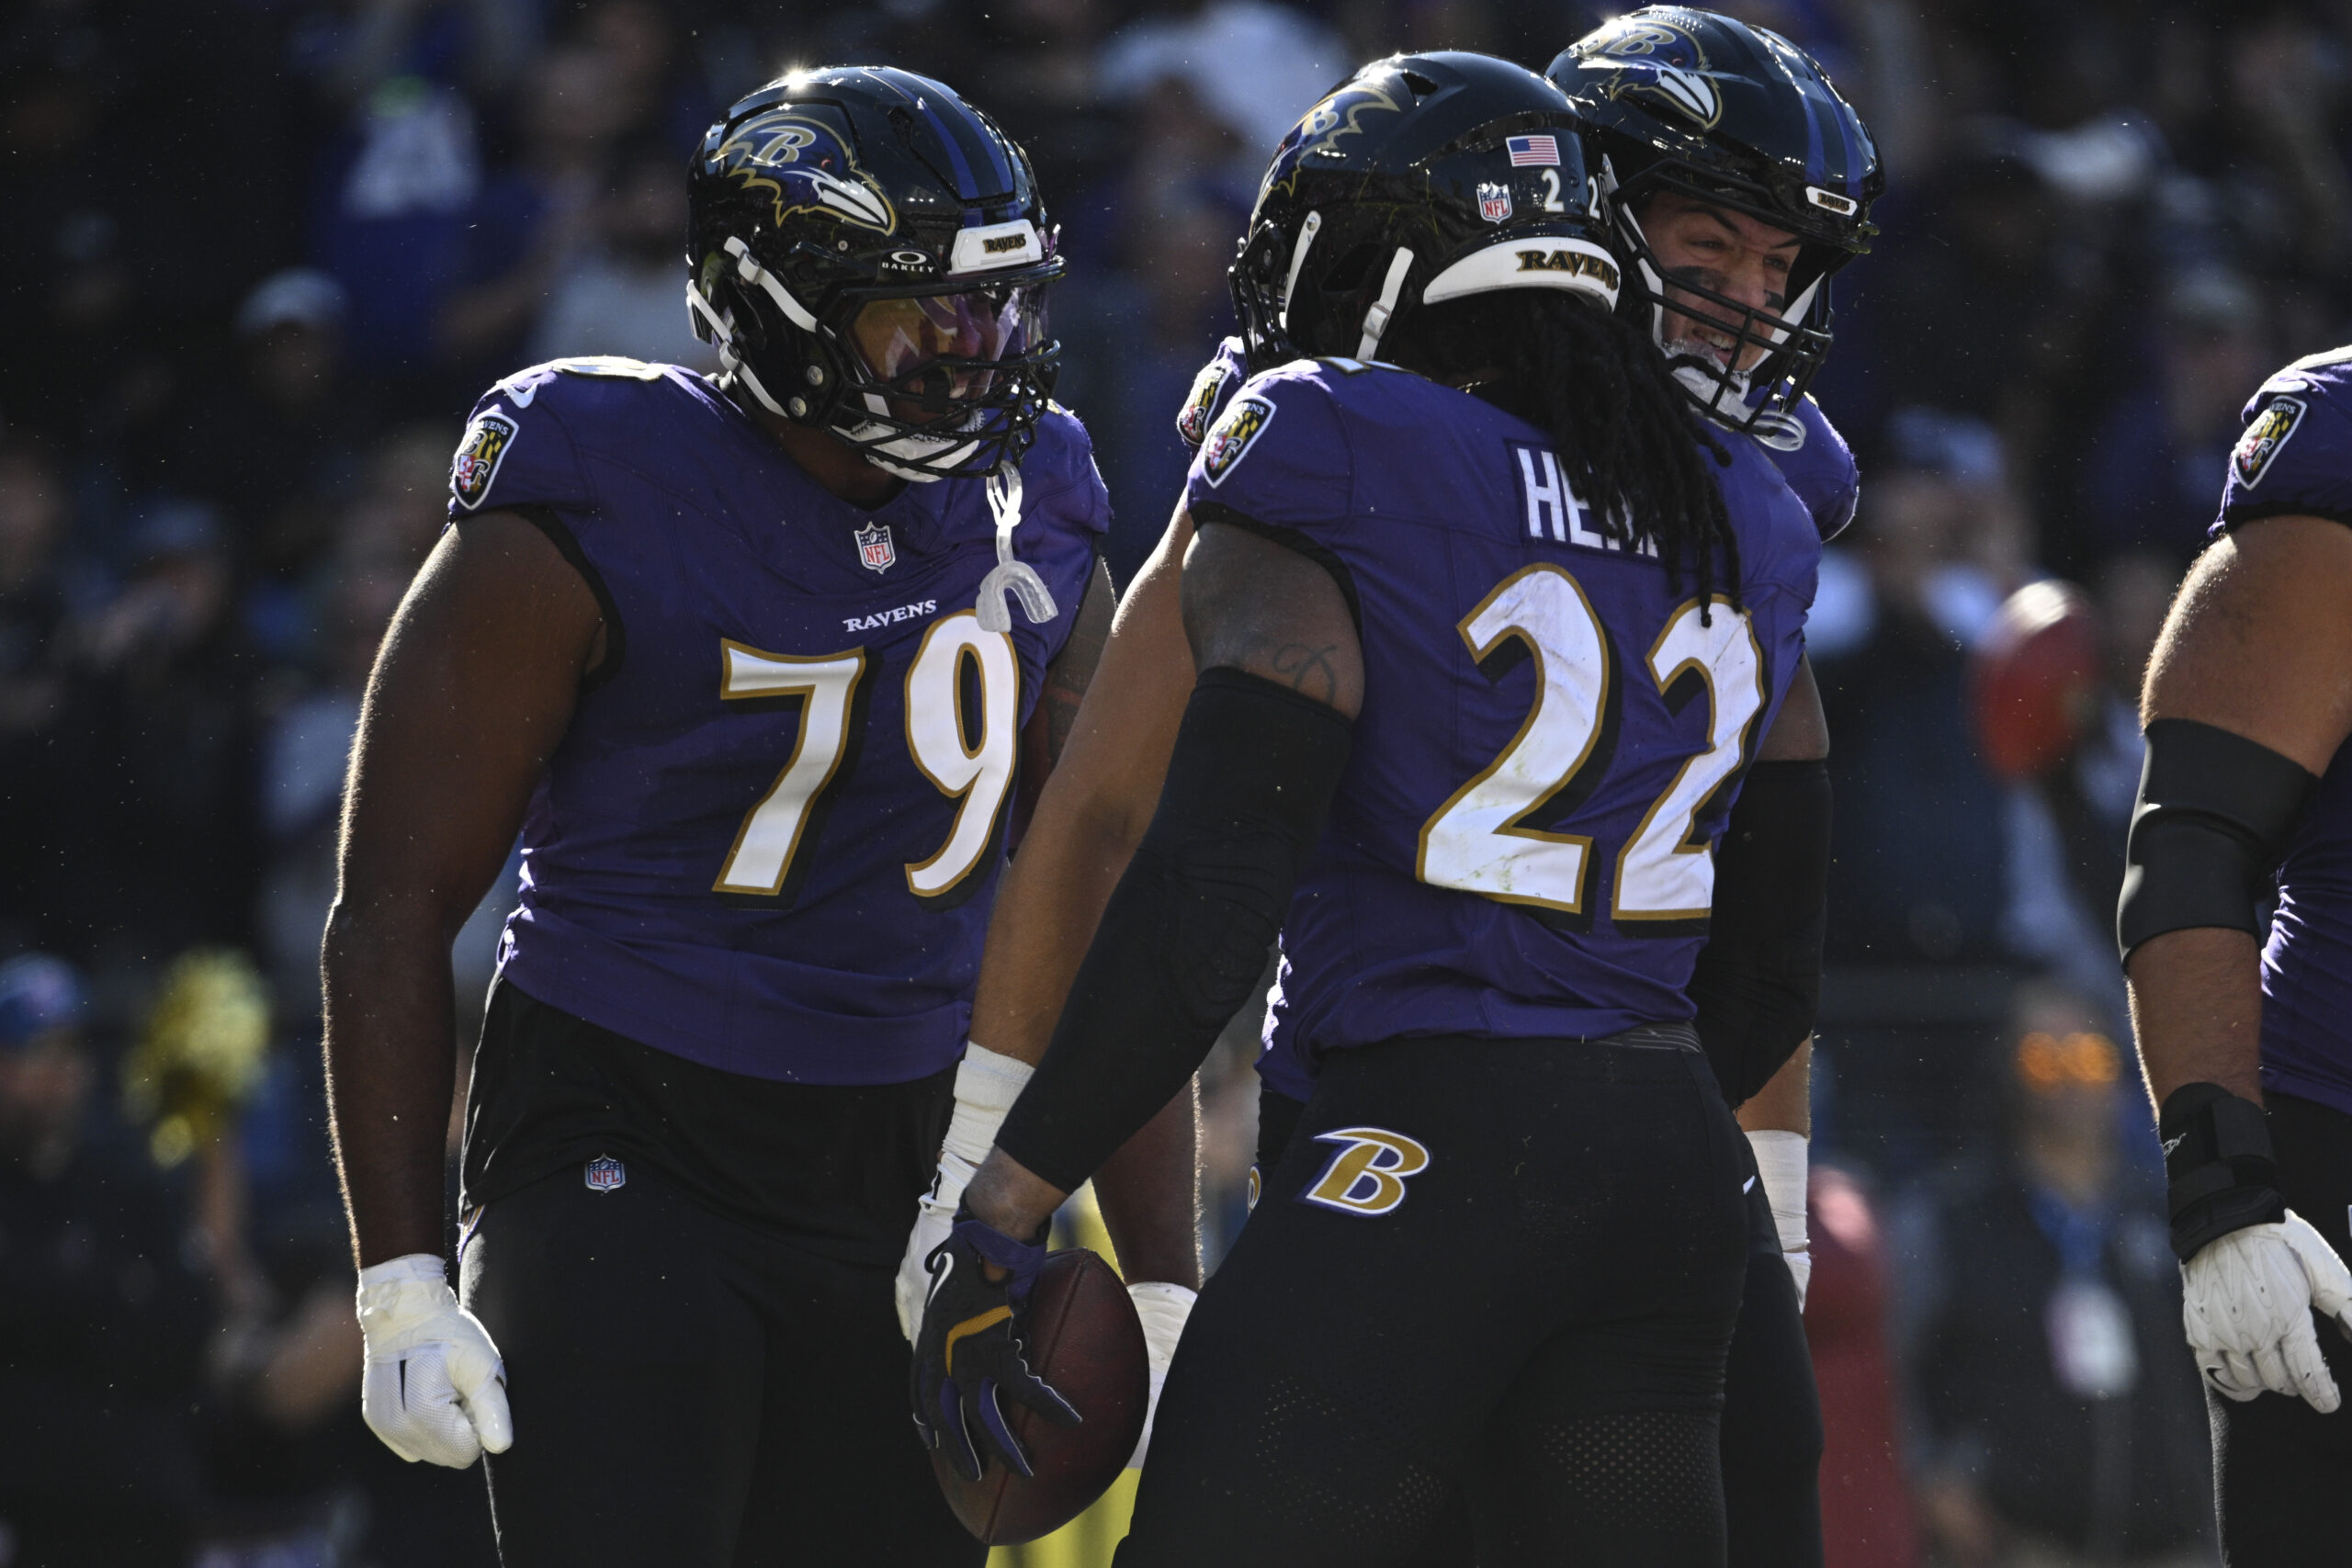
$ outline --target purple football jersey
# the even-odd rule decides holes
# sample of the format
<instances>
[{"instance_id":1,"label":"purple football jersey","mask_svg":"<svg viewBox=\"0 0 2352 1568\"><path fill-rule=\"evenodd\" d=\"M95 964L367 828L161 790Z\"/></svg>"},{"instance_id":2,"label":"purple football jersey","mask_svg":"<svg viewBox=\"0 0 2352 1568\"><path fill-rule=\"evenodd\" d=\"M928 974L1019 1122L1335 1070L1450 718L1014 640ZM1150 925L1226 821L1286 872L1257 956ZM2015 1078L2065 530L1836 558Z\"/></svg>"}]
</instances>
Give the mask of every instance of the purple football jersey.
<instances>
[{"instance_id":1,"label":"purple football jersey","mask_svg":"<svg viewBox=\"0 0 2352 1568\"><path fill-rule=\"evenodd\" d=\"M1283 984L1269 1030L1295 1029L1302 1057L1399 1036L1591 1037L1693 1013L1685 990L1712 904L1712 844L1796 667L1821 547L1814 522L1757 444L1736 440L1720 479L1740 546L1742 609L1701 604L1650 555L1622 548L1594 529L1542 432L1476 398L1396 368L1344 361L1296 362L1248 382L1205 436L1187 485L1192 517L1271 531L1331 564L1359 613L1366 683L1351 760L1284 920Z\"/></svg>"},{"instance_id":2,"label":"purple football jersey","mask_svg":"<svg viewBox=\"0 0 2352 1568\"><path fill-rule=\"evenodd\" d=\"M2352 1115L2352 743L2335 754L2289 844L2279 870L2277 911L2263 957L2262 1080L2266 1089L2312 1100ZM2231 457L2216 536L2245 522L2279 514L2316 515L2352 526L2352 346L2301 359L2267 380L2245 408L2245 428Z\"/></svg>"},{"instance_id":3,"label":"purple football jersey","mask_svg":"<svg viewBox=\"0 0 2352 1568\"><path fill-rule=\"evenodd\" d=\"M1012 795L1019 732L1075 620L1109 512L1082 427L1063 411L1049 412L1022 468L1014 552L1042 577L1060 613L1036 625L1015 604L1009 635L979 627L975 598L997 558L997 495L978 479L910 485L870 513L825 491L707 378L677 367L609 359L557 362L503 380L478 403L452 473L452 519L505 507L546 517L605 606L608 650L532 798L524 829L521 899L503 935L499 970L528 994L648 1045L721 1069L773 1079L836 1084L903 1082L942 1070L960 1055Z\"/></svg>"}]
</instances>

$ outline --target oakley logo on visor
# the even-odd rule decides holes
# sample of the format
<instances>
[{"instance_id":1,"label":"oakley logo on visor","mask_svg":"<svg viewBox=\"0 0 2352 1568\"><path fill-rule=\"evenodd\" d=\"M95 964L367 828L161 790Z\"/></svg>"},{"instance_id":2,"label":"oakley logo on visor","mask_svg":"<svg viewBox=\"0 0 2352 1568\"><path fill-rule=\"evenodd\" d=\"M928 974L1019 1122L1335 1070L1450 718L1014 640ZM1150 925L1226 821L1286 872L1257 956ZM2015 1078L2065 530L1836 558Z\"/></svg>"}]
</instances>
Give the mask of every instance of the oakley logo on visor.
<instances>
[{"instance_id":1,"label":"oakley logo on visor","mask_svg":"<svg viewBox=\"0 0 2352 1568\"><path fill-rule=\"evenodd\" d=\"M950 258L950 271L956 273L985 270L1044 260L1043 244L1034 223L1024 219L1006 223L963 230L956 233Z\"/></svg>"}]
</instances>

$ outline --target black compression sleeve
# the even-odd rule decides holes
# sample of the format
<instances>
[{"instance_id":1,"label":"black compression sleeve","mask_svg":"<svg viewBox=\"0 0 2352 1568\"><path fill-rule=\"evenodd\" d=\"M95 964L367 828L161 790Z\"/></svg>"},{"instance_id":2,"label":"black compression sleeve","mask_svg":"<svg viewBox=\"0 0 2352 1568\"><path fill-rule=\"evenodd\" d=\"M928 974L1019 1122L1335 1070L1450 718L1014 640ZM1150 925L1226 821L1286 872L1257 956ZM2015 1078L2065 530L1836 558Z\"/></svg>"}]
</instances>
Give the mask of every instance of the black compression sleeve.
<instances>
[{"instance_id":1,"label":"black compression sleeve","mask_svg":"<svg viewBox=\"0 0 2352 1568\"><path fill-rule=\"evenodd\" d=\"M1716 874L1708 942L1700 953L1688 990L1697 1009L1695 1025L1727 1099L1735 1107L1758 1091L1813 1032L1818 1004L1831 835L1831 786L1825 761L1759 761L1751 768L1715 853Z\"/></svg>"},{"instance_id":2,"label":"black compression sleeve","mask_svg":"<svg viewBox=\"0 0 2352 1568\"><path fill-rule=\"evenodd\" d=\"M1315 843L1351 748L1351 723L1334 710L1275 683L1233 669L1204 671L1188 704L1157 812L1108 905L1042 1063L1008 1115L995 1141L1007 1155L1059 1189L1074 1190L1176 1094L1255 986L1284 916L1300 865Z\"/></svg>"},{"instance_id":3,"label":"black compression sleeve","mask_svg":"<svg viewBox=\"0 0 2352 1568\"><path fill-rule=\"evenodd\" d=\"M2295 761L2251 739L2216 727L2184 719L2158 719L2147 725L2143 774L2128 840L2127 863L2117 914L2118 945L2125 959L2140 942L2172 931L2205 927L2256 931L2261 887L2277 868L2287 841L2319 781Z\"/></svg>"}]
</instances>

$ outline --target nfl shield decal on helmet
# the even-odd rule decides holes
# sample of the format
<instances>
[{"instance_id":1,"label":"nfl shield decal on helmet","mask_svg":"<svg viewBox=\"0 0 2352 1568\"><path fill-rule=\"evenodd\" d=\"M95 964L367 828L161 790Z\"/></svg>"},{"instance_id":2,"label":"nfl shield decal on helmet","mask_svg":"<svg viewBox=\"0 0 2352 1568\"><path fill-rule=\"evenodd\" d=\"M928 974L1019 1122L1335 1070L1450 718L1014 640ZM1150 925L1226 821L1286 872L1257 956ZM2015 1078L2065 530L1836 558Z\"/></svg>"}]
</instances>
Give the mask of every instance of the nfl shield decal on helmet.
<instances>
[{"instance_id":1,"label":"nfl shield decal on helmet","mask_svg":"<svg viewBox=\"0 0 2352 1568\"><path fill-rule=\"evenodd\" d=\"M1234 400L1204 443L1201 449L1202 472L1211 487L1218 486L1238 464L1270 423L1276 411L1272 401L1257 394L1246 393Z\"/></svg>"},{"instance_id":2,"label":"nfl shield decal on helmet","mask_svg":"<svg viewBox=\"0 0 2352 1568\"><path fill-rule=\"evenodd\" d=\"M623 1162L610 1156L599 1156L586 1163L584 1169L584 1183L592 1191L605 1192L618 1190L626 1184L626 1169Z\"/></svg>"},{"instance_id":3,"label":"nfl shield decal on helmet","mask_svg":"<svg viewBox=\"0 0 2352 1568\"><path fill-rule=\"evenodd\" d=\"M854 532L854 538L858 547L862 565L878 573L884 572L896 562L895 547L888 525L869 525Z\"/></svg>"},{"instance_id":4,"label":"nfl shield decal on helmet","mask_svg":"<svg viewBox=\"0 0 2352 1568\"><path fill-rule=\"evenodd\" d=\"M469 511L478 509L485 498L500 465L518 431L515 422L503 413L492 411L480 415L467 430L454 460L450 481L453 497Z\"/></svg>"},{"instance_id":5,"label":"nfl shield decal on helmet","mask_svg":"<svg viewBox=\"0 0 2352 1568\"><path fill-rule=\"evenodd\" d=\"M2281 395L2274 400L2246 426L2233 450L2231 460L2240 485L2250 489L2258 484L2280 449L2295 434L2307 406L2302 399Z\"/></svg>"},{"instance_id":6,"label":"nfl shield decal on helmet","mask_svg":"<svg viewBox=\"0 0 2352 1568\"><path fill-rule=\"evenodd\" d=\"M1503 184L1481 182L1476 188L1482 218L1491 223L1500 223L1509 220L1512 213L1513 206L1509 187Z\"/></svg>"}]
</instances>

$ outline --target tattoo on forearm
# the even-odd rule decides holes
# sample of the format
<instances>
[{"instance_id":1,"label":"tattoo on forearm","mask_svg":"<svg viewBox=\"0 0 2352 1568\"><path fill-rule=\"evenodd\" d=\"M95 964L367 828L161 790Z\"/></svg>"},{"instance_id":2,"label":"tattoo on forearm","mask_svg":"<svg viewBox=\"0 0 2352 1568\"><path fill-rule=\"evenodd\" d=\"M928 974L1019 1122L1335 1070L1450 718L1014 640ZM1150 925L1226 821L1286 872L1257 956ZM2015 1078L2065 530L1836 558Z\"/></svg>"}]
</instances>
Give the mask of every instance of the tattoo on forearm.
<instances>
[{"instance_id":1,"label":"tattoo on forearm","mask_svg":"<svg viewBox=\"0 0 2352 1568\"><path fill-rule=\"evenodd\" d=\"M1331 658L1337 651L1337 644L1315 648L1295 643L1279 647L1271 654L1270 665L1278 677L1287 681L1295 691L1327 703L1334 702L1339 687L1339 677Z\"/></svg>"}]
</instances>

